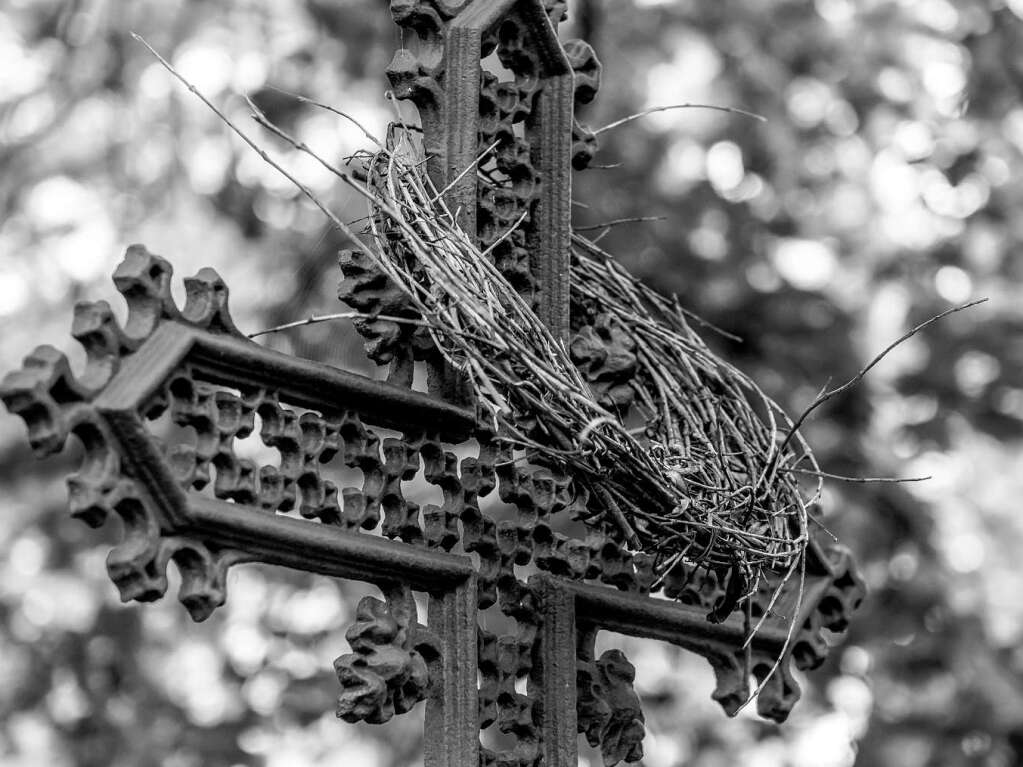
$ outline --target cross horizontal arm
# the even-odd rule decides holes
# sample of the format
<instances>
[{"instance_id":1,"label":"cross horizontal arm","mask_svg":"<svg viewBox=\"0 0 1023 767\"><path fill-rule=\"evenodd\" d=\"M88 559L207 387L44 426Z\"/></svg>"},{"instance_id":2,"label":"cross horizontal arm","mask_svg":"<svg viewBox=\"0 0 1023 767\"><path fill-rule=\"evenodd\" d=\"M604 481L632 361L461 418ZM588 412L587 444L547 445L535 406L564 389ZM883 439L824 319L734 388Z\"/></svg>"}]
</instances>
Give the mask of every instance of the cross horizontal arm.
<instances>
[{"instance_id":1,"label":"cross horizontal arm","mask_svg":"<svg viewBox=\"0 0 1023 767\"><path fill-rule=\"evenodd\" d=\"M562 587L575 596L577 620L583 625L591 624L601 629L634 636L668 642L687 649L699 649L710 639L736 648L742 647L747 633L742 616L733 614L722 623L711 623L707 619L705 610L665 599L651 598L577 582L565 582ZM784 649L788 633L787 627L767 622L757 633L752 643L754 648L776 656ZM805 590L803 610L812 609L818 600L819 592L828 587L826 582L809 583Z\"/></svg>"},{"instance_id":2,"label":"cross horizontal arm","mask_svg":"<svg viewBox=\"0 0 1023 767\"><path fill-rule=\"evenodd\" d=\"M295 405L321 409L331 402L338 408L358 411L367 423L403 431L418 427L437 434L446 441L457 443L471 435L477 426L474 412L470 409L450 404L426 394L346 371L324 364L291 356L256 345L252 346L237 338L203 335L203 342L197 345L195 360L215 370L220 367L236 376L239 369L244 369L257 385L274 386Z\"/></svg>"},{"instance_id":3,"label":"cross horizontal arm","mask_svg":"<svg viewBox=\"0 0 1023 767\"><path fill-rule=\"evenodd\" d=\"M460 442L472 434L476 426L476 418L472 410L447 403L424 394L316 362L288 355L259 345L243 337L211 334L174 321L158 326L139 354L126 358L117 374L95 401L100 410L125 408L126 403L141 403L152 395L185 358L214 382L233 386L272 387L293 404L322 411L357 410L367 423L402 430L417 428L436 433L445 441Z\"/></svg>"},{"instance_id":4,"label":"cross horizontal arm","mask_svg":"<svg viewBox=\"0 0 1023 767\"><path fill-rule=\"evenodd\" d=\"M475 573L470 557L414 547L379 537L348 532L332 526L314 524L280 515L258 514L236 504L198 496L189 499L191 529L209 543L242 551L252 560L330 576L377 583L400 581L415 590L434 593L456 587Z\"/></svg>"}]
</instances>

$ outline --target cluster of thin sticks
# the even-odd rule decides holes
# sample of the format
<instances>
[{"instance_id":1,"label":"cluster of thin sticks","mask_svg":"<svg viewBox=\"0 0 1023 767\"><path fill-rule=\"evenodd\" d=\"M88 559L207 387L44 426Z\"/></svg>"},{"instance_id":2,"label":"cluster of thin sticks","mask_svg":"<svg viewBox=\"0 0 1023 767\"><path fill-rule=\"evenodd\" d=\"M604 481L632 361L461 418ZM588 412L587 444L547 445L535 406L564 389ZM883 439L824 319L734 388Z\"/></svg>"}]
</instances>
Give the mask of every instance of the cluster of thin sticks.
<instances>
[{"instance_id":1,"label":"cluster of thin sticks","mask_svg":"<svg viewBox=\"0 0 1023 767\"><path fill-rule=\"evenodd\" d=\"M780 449L793 424L785 412L750 379L713 353L689 324L686 311L673 299L666 298L639 282L596 244L576 233L573 237L575 256L571 278L572 300L601 312L626 332L635 344L637 372L632 384L647 438L646 449L656 457L665 474L709 531L709 536L693 536L693 522L672 516L635 512L646 517L654 539L646 543L650 550L661 552L664 571L684 562L696 562L721 572L741 567L751 588L759 580L752 571L760 568L785 573L800 559L808 542L807 509L819 497L820 476L812 489L801 488L792 469L803 463L810 473L820 474L812 453L800 434Z\"/></svg>"},{"instance_id":2,"label":"cluster of thin sticks","mask_svg":"<svg viewBox=\"0 0 1023 767\"><path fill-rule=\"evenodd\" d=\"M678 565L693 565L729 575L741 586L728 607L732 609L757 590L766 571L779 575L772 600L756 628L747 626L748 645L788 581L798 573L797 613L805 574L809 506L818 498L822 473L798 430L817 407L855 384L893 348L935 320L979 302L948 310L921 324L885 349L849 382L821 393L794 422L747 377L714 355L688 324L685 310L637 282L592 241L574 234L573 300L595 305L635 339L638 371L633 386L649 426L641 437L631 432L619 416L601 406L573 363L563 342L555 337L457 222L445 201L446 189L436 189L406 130L397 132L398 144L389 149L343 111L311 102L355 123L377 148L364 174L337 167L271 122L250 102L255 121L298 151L310 156L369 202L368 231L357 233L304 184L273 159L142 39L138 38L161 63L269 164L295 185L341 231L361 247L407 296L420 318L387 318L424 327L446 360L468 378L496 433L536 461L568 471L598 500L599 518L587 522L612 528L635 549L655 554L655 568L662 577ZM816 486L803 490L794 475L816 477ZM492 148L462 173L475 172ZM312 318L282 327L301 325L327 318Z\"/></svg>"},{"instance_id":3,"label":"cluster of thin sticks","mask_svg":"<svg viewBox=\"0 0 1023 767\"><path fill-rule=\"evenodd\" d=\"M789 464L774 454L779 438L775 415L781 411L747 379L716 359L684 322L680 312L673 314L674 324L655 320L646 304L652 296L608 261L602 270L580 237L579 276L572 279L572 288L596 303L635 338L639 351L636 393L659 425L640 440L616 416L599 404L567 352L471 238L460 229L440 190L436 189L413 151L382 150L370 166L369 188L376 194L369 226L378 265L409 297L441 352L467 378L501 438L528 450L533 460L567 470L598 499L598 518L637 549L654 554L658 573L686 559L726 572L738 567L750 577L761 568L784 572L800 559L807 542L806 504L791 476L777 470ZM742 388L754 394L764 406L770 425L763 424Z\"/></svg>"},{"instance_id":4,"label":"cluster of thin sticks","mask_svg":"<svg viewBox=\"0 0 1023 767\"><path fill-rule=\"evenodd\" d=\"M791 574L807 546L806 509L810 499L802 497L785 461L776 460L779 409L750 381L719 361L685 324L680 311L658 322L650 312L652 294L606 260L604 276L591 246L577 237L579 272L572 279L572 290L596 303L635 338L640 351L636 389L640 401L656 419L657 427L640 439L597 401L560 340L554 337L488 258L462 230L421 163L409 150L381 151L370 166L369 188L376 194L369 228L380 268L407 293L446 360L469 377L481 405L504 440L527 450L532 460L566 470L597 499L596 520L612 528L635 549L653 554L658 575L686 560L722 572L742 571L744 587L737 600L756 588L761 569ZM763 406L769 425L762 423L747 392Z\"/></svg>"}]
</instances>

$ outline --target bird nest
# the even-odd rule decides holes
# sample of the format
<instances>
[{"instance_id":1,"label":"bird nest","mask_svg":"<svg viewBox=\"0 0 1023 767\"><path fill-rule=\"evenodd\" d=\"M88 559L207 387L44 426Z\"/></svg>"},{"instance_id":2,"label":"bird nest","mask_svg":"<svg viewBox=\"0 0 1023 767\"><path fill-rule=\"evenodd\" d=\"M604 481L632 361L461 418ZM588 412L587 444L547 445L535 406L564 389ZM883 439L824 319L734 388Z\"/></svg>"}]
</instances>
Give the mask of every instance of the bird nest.
<instances>
[{"instance_id":1,"label":"bird nest","mask_svg":"<svg viewBox=\"0 0 1023 767\"><path fill-rule=\"evenodd\" d=\"M592 241L574 234L570 288L576 332L569 344L554 336L476 242L464 232L415 153L398 137L403 150L382 148L367 164L368 181L362 187L371 204L365 251L382 273L407 296L416 319L446 360L470 385L485 420L523 459L569 473L590 498L584 523L613 531L633 549L653 555L656 574L663 576L679 565L698 565L728 578L728 596L710 617L721 620L756 589L766 573L789 577L800 569L808 541L807 510L820 488L805 489L796 479L799 472L820 475L811 452L785 413L753 381L715 354L691 327L691 316L676 303L645 287ZM591 372L617 366L626 375L603 377Z\"/></svg>"},{"instance_id":2,"label":"bird nest","mask_svg":"<svg viewBox=\"0 0 1023 767\"><path fill-rule=\"evenodd\" d=\"M386 317L388 321L418 325L450 366L467 380L488 427L525 460L567 473L590 499L583 523L610 532L634 549L652 556L655 574L663 579L674 571L712 570L727 586L725 596L708 617L720 621L752 596L770 575L775 600L792 575L800 573L800 600L808 543L808 508L819 496L821 472L795 424L753 381L715 354L691 327L686 310L640 283L594 243L577 233L572 236L571 300L577 332L570 343L555 337L489 257L501 238L484 251L463 229L430 177L411 130L398 121L386 146L345 113L327 105L312 103L356 124L379 151L367 158L365 178L335 166L280 128L249 101L256 122L320 164L370 203L367 232L357 232L226 116L143 40L156 58L253 149L312 202L334 226L363 247L363 255L407 297L412 316ZM610 361L629 373L611 382L592 371ZM816 487L806 491L796 480L800 472L818 477Z\"/></svg>"}]
</instances>

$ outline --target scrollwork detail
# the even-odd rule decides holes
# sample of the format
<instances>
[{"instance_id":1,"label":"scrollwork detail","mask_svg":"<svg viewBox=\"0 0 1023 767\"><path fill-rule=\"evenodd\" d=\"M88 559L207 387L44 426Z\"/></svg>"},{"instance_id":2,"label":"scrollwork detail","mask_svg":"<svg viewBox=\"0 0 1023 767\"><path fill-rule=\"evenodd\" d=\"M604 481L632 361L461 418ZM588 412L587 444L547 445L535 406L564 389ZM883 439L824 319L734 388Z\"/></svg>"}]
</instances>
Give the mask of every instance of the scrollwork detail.
<instances>
[{"instance_id":1,"label":"scrollwork detail","mask_svg":"<svg viewBox=\"0 0 1023 767\"><path fill-rule=\"evenodd\" d=\"M633 687L635 679L635 668L621 651L616 649L607 650L598 659L594 660L593 644L596 632L591 632L582 638L577 665L577 712L579 732L585 734L588 743L594 747L600 747L605 767L611 767L623 761L636 762L643 758L644 717L640 700Z\"/></svg>"},{"instance_id":2,"label":"scrollwork detail","mask_svg":"<svg viewBox=\"0 0 1023 767\"><path fill-rule=\"evenodd\" d=\"M574 98L576 105L591 103L600 88L602 66L593 48L583 40L574 39L565 42L564 46L574 77ZM572 165L575 170L584 170L589 166L598 149L597 134L583 124L575 117L573 123Z\"/></svg>"},{"instance_id":3,"label":"scrollwork detail","mask_svg":"<svg viewBox=\"0 0 1023 767\"><path fill-rule=\"evenodd\" d=\"M430 664L440 656L440 641L417 622L415 604L410 591L397 587L387 593L384 601L371 597L362 598L356 610L356 622L345 634L354 652L339 657L335 662L335 670L343 690L337 701L337 716L347 722L382 723L409 710L427 697L430 686Z\"/></svg>"}]
</instances>

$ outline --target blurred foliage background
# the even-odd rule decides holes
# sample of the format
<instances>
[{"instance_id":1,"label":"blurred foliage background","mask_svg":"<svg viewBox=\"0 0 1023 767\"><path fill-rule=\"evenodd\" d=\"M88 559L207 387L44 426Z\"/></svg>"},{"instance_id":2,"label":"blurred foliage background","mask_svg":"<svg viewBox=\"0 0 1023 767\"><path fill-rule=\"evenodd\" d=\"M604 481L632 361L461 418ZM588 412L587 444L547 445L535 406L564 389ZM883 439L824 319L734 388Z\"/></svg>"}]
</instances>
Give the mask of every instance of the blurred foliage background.
<instances>
[{"instance_id":1,"label":"blurred foliage background","mask_svg":"<svg viewBox=\"0 0 1023 767\"><path fill-rule=\"evenodd\" d=\"M1012 213L1023 201L1023 2L1016 0L573 0L568 34L591 40L605 64L604 89L583 117L595 128L645 107L691 100L738 106L767 116L768 122L691 109L657 114L604 135L597 168L576 176L577 225L631 216L661 216L660 222L617 227L601 241L637 274L744 341L710 340L794 412L806 406L825 382L847 379L889 341L945 307L985 295L991 302L943 321L900 347L855 390L826 407L806 428L826 471L857 476L934 475L927 483L827 485L823 522L858 555L872 594L824 668L804 680L804 700L786 726L767 724L746 713L728 721L709 699L712 679L704 662L660 645L626 642L649 717L645 766L938 767L1023 765L1023 576L1019 500L1023 493L1023 259L1023 224ZM343 244L315 211L160 68L128 33L138 31L239 122L247 122L243 93L325 155L339 159L366 144L358 131L273 89L297 91L346 109L380 134L389 119L383 69L401 40L381 0L5 0L0 15L0 369L10 370L39 342L70 351L71 304L80 298L119 300L108 278L126 245L139 241L173 261L179 278L209 264L227 279L238 324L249 331L335 309L336 252ZM421 712L373 729L334 721L332 659L348 649L343 637L358 594L352 585L260 568L235 568L227 606L205 624L193 625L172 597L148 607L120 605L102 564L114 532L93 532L65 517L63 477L76 456L34 462L18 419L0 414L0 764L13 766L404 765L419 761ZM335 323L275 336L270 342L286 351L366 371L357 338ZM363 214L359 203L315 166L264 137L289 167L351 219Z\"/></svg>"}]
</instances>

